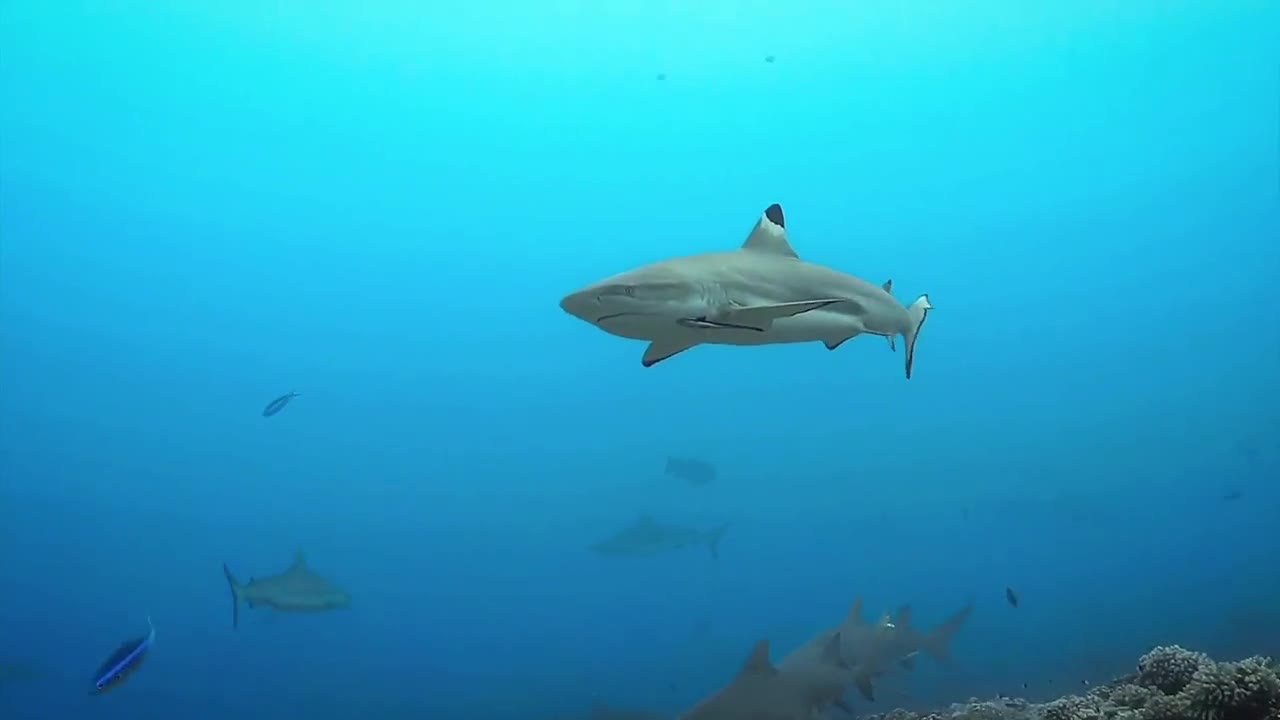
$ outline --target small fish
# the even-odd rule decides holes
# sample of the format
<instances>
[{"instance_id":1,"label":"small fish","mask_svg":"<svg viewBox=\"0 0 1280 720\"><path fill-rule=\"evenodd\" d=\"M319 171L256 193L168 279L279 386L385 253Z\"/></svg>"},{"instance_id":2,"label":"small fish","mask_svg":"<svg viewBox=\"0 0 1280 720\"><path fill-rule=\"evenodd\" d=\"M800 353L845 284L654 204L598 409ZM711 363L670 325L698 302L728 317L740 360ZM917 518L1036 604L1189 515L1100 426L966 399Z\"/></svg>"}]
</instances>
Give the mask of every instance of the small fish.
<instances>
[{"instance_id":1,"label":"small fish","mask_svg":"<svg viewBox=\"0 0 1280 720\"><path fill-rule=\"evenodd\" d=\"M102 694L117 687L129 676L139 668L154 644L155 636L155 629L148 615L149 634L144 638L135 638L122 643L100 667L94 676L93 688L88 692L92 695Z\"/></svg>"},{"instance_id":2,"label":"small fish","mask_svg":"<svg viewBox=\"0 0 1280 720\"><path fill-rule=\"evenodd\" d=\"M265 417L269 417L275 415L280 411L295 397L299 396L299 393L292 391L275 399L268 403L261 413Z\"/></svg>"},{"instance_id":3,"label":"small fish","mask_svg":"<svg viewBox=\"0 0 1280 720\"><path fill-rule=\"evenodd\" d=\"M664 72L660 72L656 75L656 79L659 81L663 81L667 79L667 74Z\"/></svg>"},{"instance_id":4,"label":"small fish","mask_svg":"<svg viewBox=\"0 0 1280 720\"><path fill-rule=\"evenodd\" d=\"M1013 608L1017 608L1019 605L1019 598L1015 591L1010 587L1006 587L1005 594L1007 601Z\"/></svg>"},{"instance_id":5,"label":"small fish","mask_svg":"<svg viewBox=\"0 0 1280 720\"><path fill-rule=\"evenodd\" d=\"M1223 494L1222 500L1229 502L1238 500L1243 497L1243 492L1238 489L1231 489Z\"/></svg>"},{"instance_id":6,"label":"small fish","mask_svg":"<svg viewBox=\"0 0 1280 720\"><path fill-rule=\"evenodd\" d=\"M772 55L767 55L764 59L766 63L770 63L771 64L775 62L776 58L776 56Z\"/></svg>"}]
</instances>

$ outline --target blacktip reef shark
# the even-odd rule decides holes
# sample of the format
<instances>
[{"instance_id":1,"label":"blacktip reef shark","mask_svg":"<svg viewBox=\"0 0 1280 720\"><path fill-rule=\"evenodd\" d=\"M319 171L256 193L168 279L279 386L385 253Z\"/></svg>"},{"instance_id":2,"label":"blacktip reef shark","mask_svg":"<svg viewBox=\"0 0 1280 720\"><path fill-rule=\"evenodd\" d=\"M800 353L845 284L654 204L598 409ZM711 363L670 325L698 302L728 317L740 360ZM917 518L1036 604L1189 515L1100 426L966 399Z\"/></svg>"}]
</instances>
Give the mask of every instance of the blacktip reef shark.
<instances>
[{"instance_id":1,"label":"blacktip reef shark","mask_svg":"<svg viewBox=\"0 0 1280 720\"><path fill-rule=\"evenodd\" d=\"M879 286L829 268L801 260L789 243L781 205L768 206L740 249L669 259L624 272L588 286L561 299L564 311L616 336L650 342L642 357L642 366L649 367L700 344L749 346L788 343L821 342L831 351L861 333L885 336L891 349L896 349L894 338L900 335L905 339L905 375L910 380L919 332L932 306L926 294L905 307L892 296L892 280Z\"/></svg>"},{"instance_id":2,"label":"blacktip reef shark","mask_svg":"<svg viewBox=\"0 0 1280 720\"><path fill-rule=\"evenodd\" d=\"M706 545L714 559L718 559L718 546L728 526L722 525L709 531L658 522L648 514L642 514L629 525L608 538L591 545L591 549L600 554L613 557L654 555L695 545Z\"/></svg>"},{"instance_id":3,"label":"blacktip reef shark","mask_svg":"<svg viewBox=\"0 0 1280 720\"><path fill-rule=\"evenodd\" d=\"M238 627L239 609L242 603L252 608L261 606L284 612L318 612L350 607L351 600L348 593L310 569L301 550L295 553L294 561L284 572L271 576L251 579L245 585L238 582L227 565L223 565L224 574L230 586L233 600L233 627Z\"/></svg>"}]
</instances>

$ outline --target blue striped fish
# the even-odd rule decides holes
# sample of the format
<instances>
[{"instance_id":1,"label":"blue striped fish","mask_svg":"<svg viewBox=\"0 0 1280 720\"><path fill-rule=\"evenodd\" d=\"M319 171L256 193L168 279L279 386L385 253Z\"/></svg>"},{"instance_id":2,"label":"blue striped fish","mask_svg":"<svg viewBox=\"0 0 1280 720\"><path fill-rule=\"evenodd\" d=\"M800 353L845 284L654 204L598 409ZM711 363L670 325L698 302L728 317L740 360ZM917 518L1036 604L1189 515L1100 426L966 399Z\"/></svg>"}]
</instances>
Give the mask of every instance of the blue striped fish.
<instances>
[{"instance_id":1,"label":"blue striped fish","mask_svg":"<svg viewBox=\"0 0 1280 720\"><path fill-rule=\"evenodd\" d=\"M145 637L132 639L122 643L100 667L94 677L90 694L95 695L104 693L117 687L129 676L140 667L147 654L154 644L155 636L155 629L148 615L149 634Z\"/></svg>"}]
</instances>

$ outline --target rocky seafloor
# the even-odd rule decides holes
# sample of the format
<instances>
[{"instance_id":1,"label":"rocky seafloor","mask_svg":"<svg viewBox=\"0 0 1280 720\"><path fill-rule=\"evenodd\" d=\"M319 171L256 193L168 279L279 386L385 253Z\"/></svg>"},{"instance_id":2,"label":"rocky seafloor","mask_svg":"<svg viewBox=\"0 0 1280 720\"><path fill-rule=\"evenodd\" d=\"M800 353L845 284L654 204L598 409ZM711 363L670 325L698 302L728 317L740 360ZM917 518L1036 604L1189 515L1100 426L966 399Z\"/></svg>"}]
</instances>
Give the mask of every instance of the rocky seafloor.
<instances>
[{"instance_id":1,"label":"rocky seafloor","mask_svg":"<svg viewBox=\"0 0 1280 720\"><path fill-rule=\"evenodd\" d=\"M1068 696L1041 704L1010 698L954 704L946 709L921 712L898 710L860 717L878 720L1280 720L1280 663L1259 656L1235 662L1217 662L1204 654L1175 646L1161 646L1153 649L1139 660L1137 672L1084 694Z\"/></svg>"}]
</instances>

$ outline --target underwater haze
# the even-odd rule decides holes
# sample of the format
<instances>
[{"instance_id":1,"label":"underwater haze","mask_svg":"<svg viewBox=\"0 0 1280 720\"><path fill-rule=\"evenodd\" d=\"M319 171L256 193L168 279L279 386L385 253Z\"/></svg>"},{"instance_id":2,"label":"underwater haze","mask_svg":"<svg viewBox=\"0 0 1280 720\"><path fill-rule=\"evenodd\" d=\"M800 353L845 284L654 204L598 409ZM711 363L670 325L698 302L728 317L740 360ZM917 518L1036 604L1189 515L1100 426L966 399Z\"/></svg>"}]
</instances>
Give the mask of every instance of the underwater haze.
<instances>
[{"instance_id":1,"label":"underwater haze","mask_svg":"<svg viewBox=\"0 0 1280 720\"><path fill-rule=\"evenodd\" d=\"M887 676L874 703L851 691L846 704L859 714L1013 694L1042 701L1128 672L1145 649L1175 643L1223 657L1280 654L1280 322L1280 5L1275 2L636 2L5 1L0 3L0 717L4 720L448 718L603 718L606 705L674 717L735 677L756 640L769 639L775 658L840 620L860 596L868 623L908 602L922 629L973 603L945 662ZM737 250L773 202L799 258L933 303L906 380L903 344L860 336L830 352L817 342L748 347L705 344L643 368L644 342L616 337L561 310L564 296L617 273L673 257ZM120 643L144 636L150 616L157 636L143 666L107 694L89 695L96 670ZM298 392L270 417L265 404Z\"/></svg>"}]
</instances>

